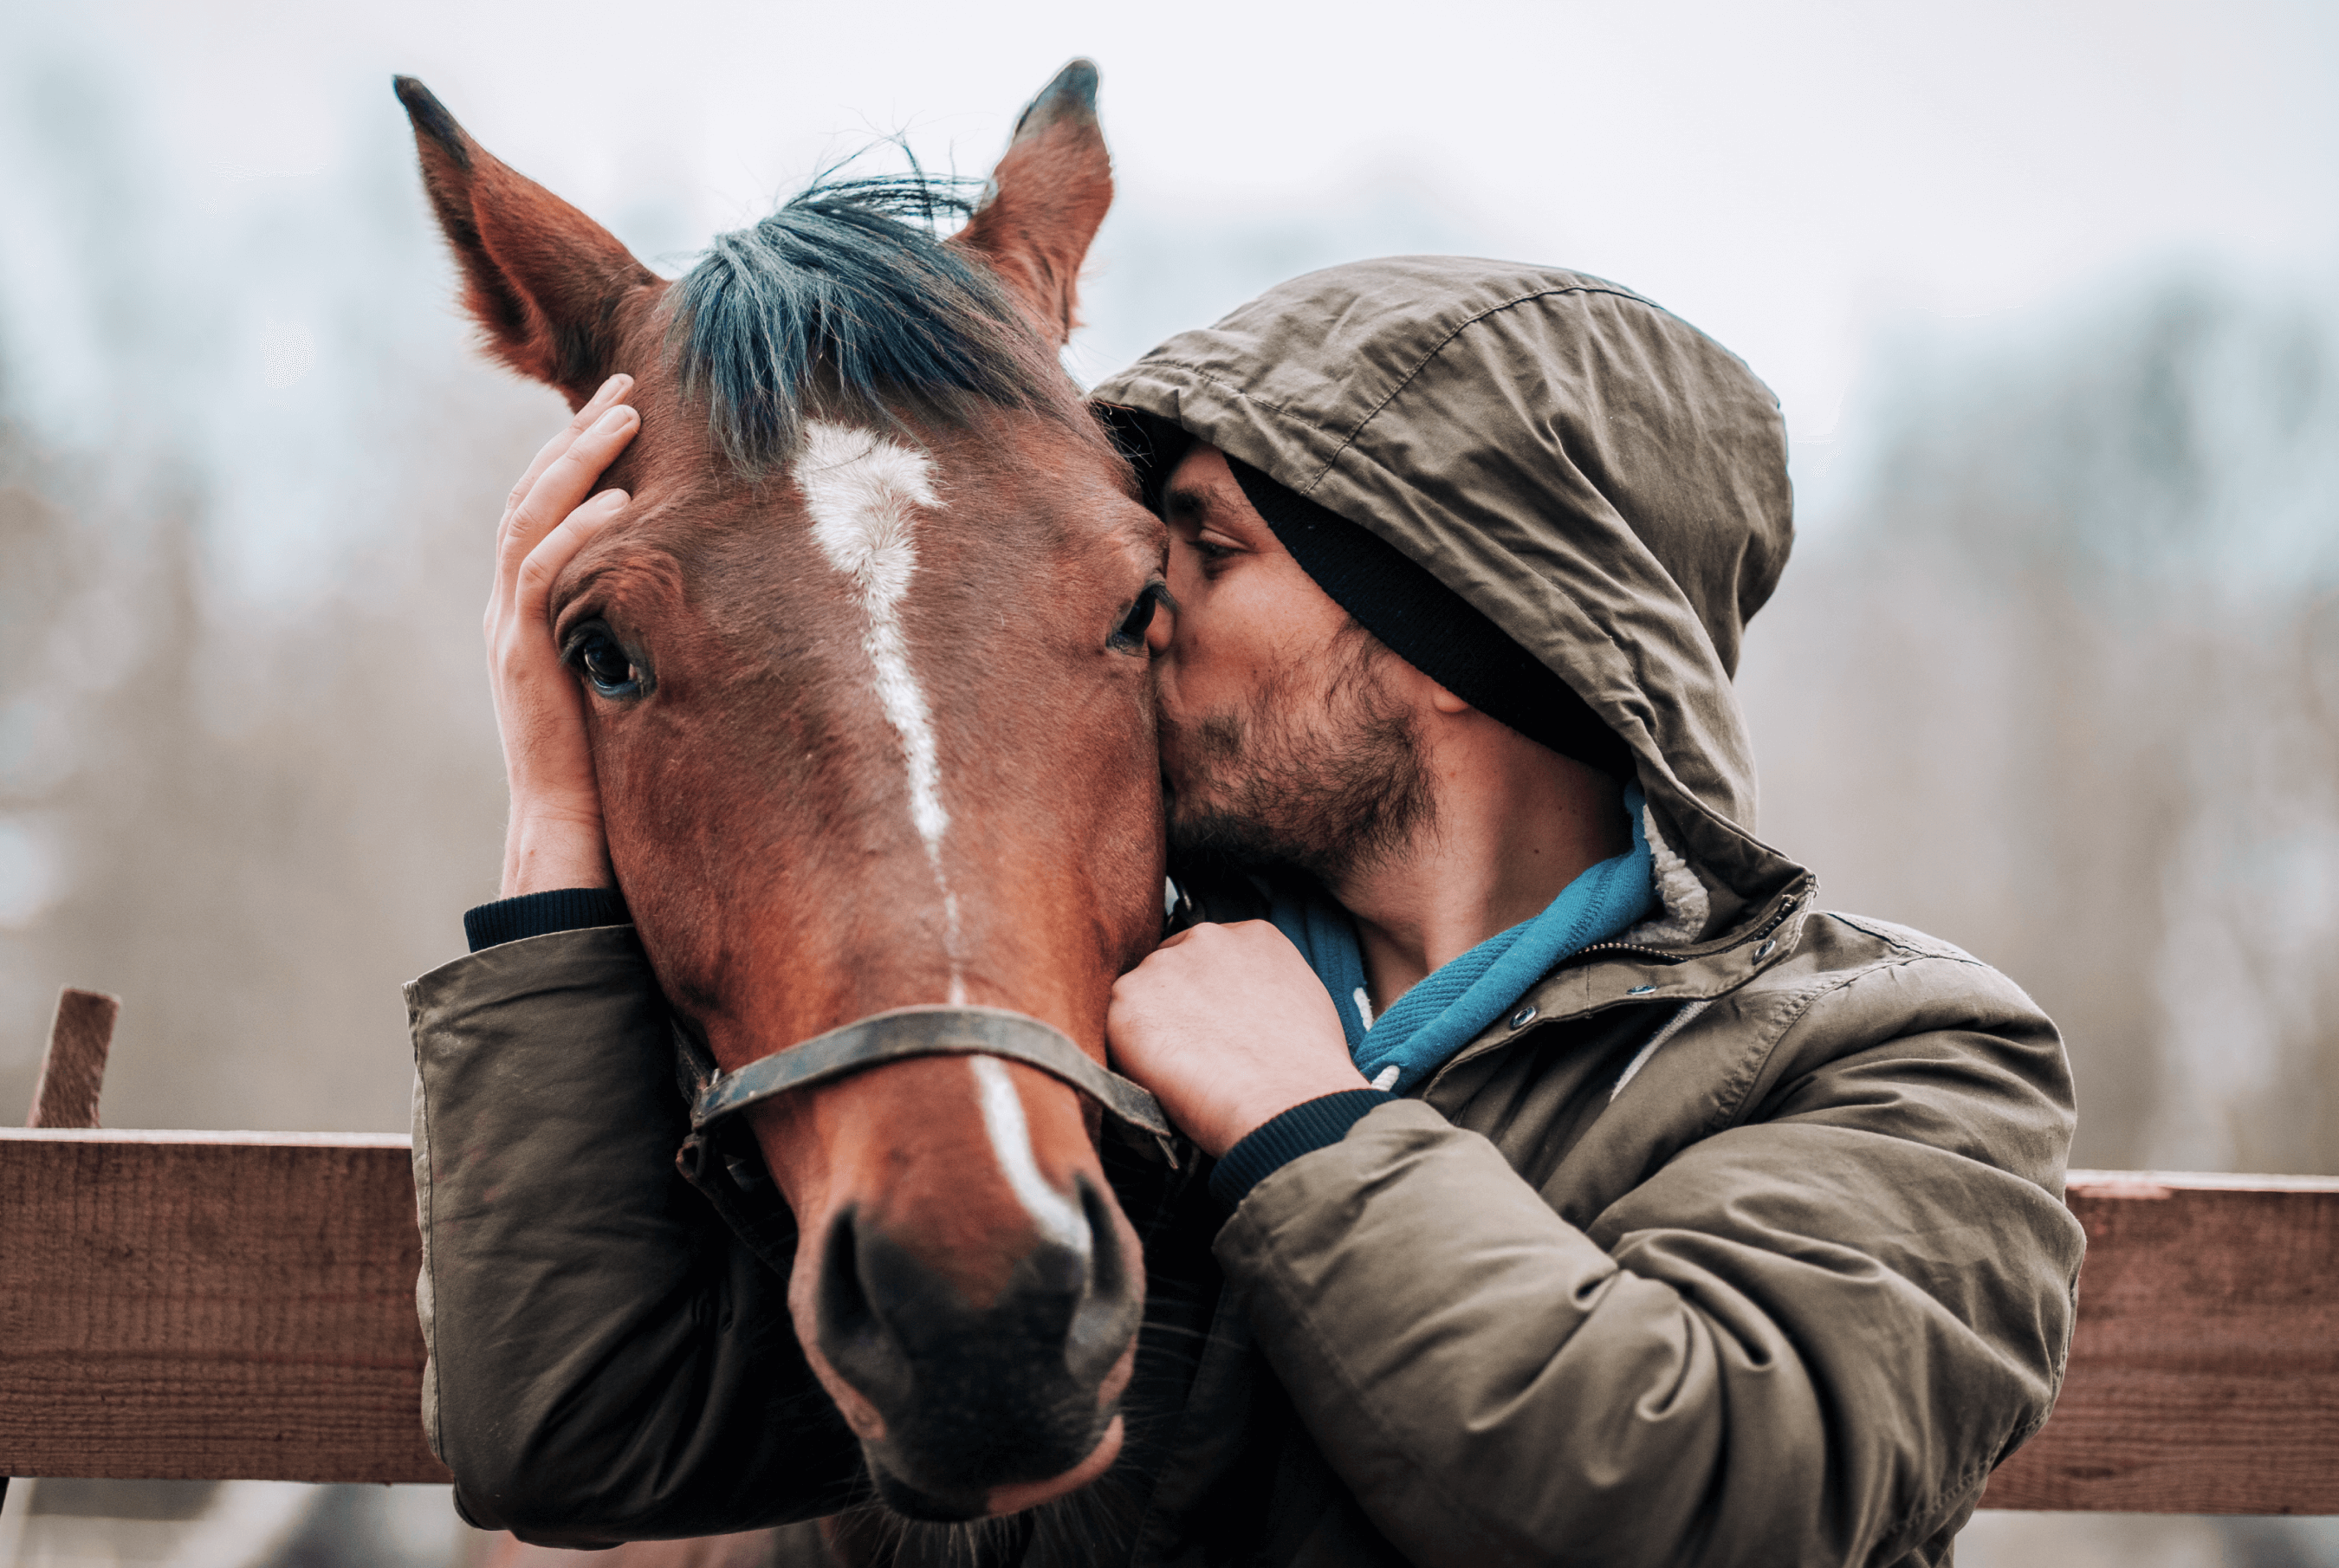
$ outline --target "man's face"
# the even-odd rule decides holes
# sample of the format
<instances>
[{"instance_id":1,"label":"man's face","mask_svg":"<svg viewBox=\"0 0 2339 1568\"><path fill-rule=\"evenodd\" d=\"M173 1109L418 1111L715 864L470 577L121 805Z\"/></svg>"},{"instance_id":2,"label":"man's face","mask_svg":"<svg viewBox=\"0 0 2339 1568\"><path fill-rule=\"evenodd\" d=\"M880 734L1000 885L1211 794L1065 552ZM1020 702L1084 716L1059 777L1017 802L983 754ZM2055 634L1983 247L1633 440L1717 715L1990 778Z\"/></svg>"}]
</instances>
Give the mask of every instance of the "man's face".
<instances>
[{"instance_id":1,"label":"man's face","mask_svg":"<svg viewBox=\"0 0 2339 1568\"><path fill-rule=\"evenodd\" d=\"M1247 500L1218 449L1199 444L1181 460L1166 487L1164 508L1171 537L1168 579L1177 609L1158 636L1155 667L1172 850L1298 865L1331 883L1396 848L1431 818L1433 799L1416 741L1410 688L1419 678L1353 620L1300 567Z\"/></svg>"}]
</instances>

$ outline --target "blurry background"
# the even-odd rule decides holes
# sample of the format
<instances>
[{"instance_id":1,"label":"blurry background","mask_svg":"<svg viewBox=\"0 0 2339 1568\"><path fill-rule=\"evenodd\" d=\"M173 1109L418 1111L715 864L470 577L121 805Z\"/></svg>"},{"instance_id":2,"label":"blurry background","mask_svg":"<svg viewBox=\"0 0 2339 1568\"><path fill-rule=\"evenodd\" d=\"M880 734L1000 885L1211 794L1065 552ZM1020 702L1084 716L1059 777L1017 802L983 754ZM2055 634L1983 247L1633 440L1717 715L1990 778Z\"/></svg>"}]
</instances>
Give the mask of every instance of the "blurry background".
<instances>
[{"instance_id":1,"label":"blurry background","mask_svg":"<svg viewBox=\"0 0 2339 1568\"><path fill-rule=\"evenodd\" d=\"M402 1129L410 1068L399 982L460 952L459 912L494 894L503 793L477 642L489 540L504 490L564 410L470 354L389 74L420 74L489 148L592 212L666 271L836 160L898 132L929 168L985 173L1020 105L1073 53L1098 59L1121 197L1099 242L1071 363L1087 380L1297 271L1377 252L1469 251L1569 264L1639 288L1741 352L1780 394L1792 437L1801 533L1792 570L1749 636L1741 685L1765 770L1762 834L1818 870L1830 902L1929 928L2013 972L2066 1027L2082 1088L2078 1165L2339 1171L2339 10L2316 2L1663 5L941 5L405 4L395 7L19 0L0 13L0 1115L25 1102L60 983L124 995L104 1106L111 1125ZM453 1535L432 1496L79 1491L15 1487L0 1546L27 1561L148 1561L200 1532L156 1524L233 1505L271 1524L211 1531L192 1561L443 1562ZM2339 1535L2297 1522L1994 1516L1969 1531L1961 1563L2339 1563Z\"/></svg>"}]
</instances>

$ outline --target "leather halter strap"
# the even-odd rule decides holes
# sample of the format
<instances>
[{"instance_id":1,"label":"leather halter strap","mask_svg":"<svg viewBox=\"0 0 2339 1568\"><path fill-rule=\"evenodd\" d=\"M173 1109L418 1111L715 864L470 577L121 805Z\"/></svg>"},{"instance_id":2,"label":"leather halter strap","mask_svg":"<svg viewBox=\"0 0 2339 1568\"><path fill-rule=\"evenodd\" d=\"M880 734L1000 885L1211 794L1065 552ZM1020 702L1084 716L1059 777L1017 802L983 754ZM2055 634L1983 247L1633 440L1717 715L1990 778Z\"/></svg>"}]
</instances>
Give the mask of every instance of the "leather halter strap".
<instances>
[{"instance_id":1,"label":"leather halter strap","mask_svg":"<svg viewBox=\"0 0 2339 1568\"><path fill-rule=\"evenodd\" d=\"M1155 1098L1141 1087L1098 1064L1062 1032L1032 1017L1003 1009L930 1005L901 1008L873 1014L785 1049L731 1072L716 1072L697 1093L691 1115L694 1131L756 1102L885 1063L923 1056L982 1054L1018 1061L1048 1073L1084 1093L1119 1119L1151 1133L1168 1148L1177 1136Z\"/></svg>"}]
</instances>

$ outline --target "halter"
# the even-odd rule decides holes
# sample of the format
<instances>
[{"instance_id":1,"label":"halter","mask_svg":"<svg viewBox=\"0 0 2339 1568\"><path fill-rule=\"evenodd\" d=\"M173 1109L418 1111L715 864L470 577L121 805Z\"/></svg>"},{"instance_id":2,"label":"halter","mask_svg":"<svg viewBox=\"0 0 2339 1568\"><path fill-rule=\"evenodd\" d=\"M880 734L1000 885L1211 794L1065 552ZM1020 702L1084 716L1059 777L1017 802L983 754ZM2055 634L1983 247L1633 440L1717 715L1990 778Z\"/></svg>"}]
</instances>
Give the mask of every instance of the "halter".
<instances>
[{"instance_id":1,"label":"halter","mask_svg":"<svg viewBox=\"0 0 2339 1568\"><path fill-rule=\"evenodd\" d=\"M1061 1031L1026 1014L989 1007L924 1005L884 1011L816 1036L729 1072L702 1072L691 1113L694 1132L760 1101L883 1064L918 1057L979 1054L1014 1060L1040 1070L1081 1091L1117 1119L1152 1134L1176 1164L1176 1132L1151 1093L1099 1064ZM704 1061L703 1050L676 1025L677 1042L686 1056Z\"/></svg>"}]
</instances>

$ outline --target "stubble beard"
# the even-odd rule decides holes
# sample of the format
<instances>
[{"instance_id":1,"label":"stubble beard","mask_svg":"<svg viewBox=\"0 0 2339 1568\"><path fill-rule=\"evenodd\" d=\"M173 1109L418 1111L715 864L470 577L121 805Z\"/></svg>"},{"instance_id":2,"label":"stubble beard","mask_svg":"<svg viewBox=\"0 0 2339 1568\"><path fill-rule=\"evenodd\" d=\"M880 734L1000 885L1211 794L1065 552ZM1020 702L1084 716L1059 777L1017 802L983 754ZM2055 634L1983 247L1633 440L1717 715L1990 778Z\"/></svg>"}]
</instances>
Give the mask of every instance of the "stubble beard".
<instances>
[{"instance_id":1,"label":"stubble beard","mask_svg":"<svg viewBox=\"0 0 2339 1568\"><path fill-rule=\"evenodd\" d=\"M1435 824L1435 794L1412 715L1387 692L1381 672L1395 655L1353 622L1335 641L1323 675L1287 666L1266 682L1248 707L1209 715L1177 732L1179 772L1168 801L1170 849L1178 858L1215 860L1247 866L1294 865L1329 885L1387 860Z\"/></svg>"}]
</instances>

